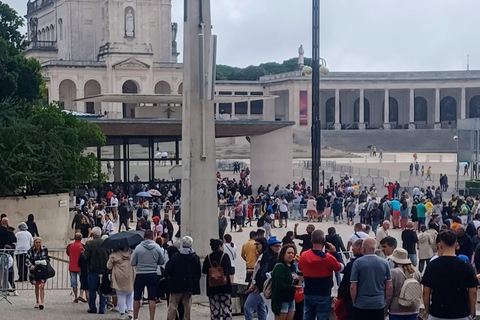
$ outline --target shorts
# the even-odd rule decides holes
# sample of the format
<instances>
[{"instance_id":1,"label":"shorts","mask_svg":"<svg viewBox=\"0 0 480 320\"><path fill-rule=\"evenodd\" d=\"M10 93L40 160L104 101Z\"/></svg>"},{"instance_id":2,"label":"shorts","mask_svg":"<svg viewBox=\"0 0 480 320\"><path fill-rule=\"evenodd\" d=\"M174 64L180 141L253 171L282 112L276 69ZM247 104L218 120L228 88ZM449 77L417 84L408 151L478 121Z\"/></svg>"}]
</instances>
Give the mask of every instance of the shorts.
<instances>
[{"instance_id":1,"label":"shorts","mask_svg":"<svg viewBox=\"0 0 480 320\"><path fill-rule=\"evenodd\" d=\"M280 313L284 313L293 312L295 311L295 302L293 301L289 302L282 302L281 306Z\"/></svg>"},{"instance_id":2,"label":"shorts","mask_svg":"<svg viewBox=\"0 0 480 320\"><path fill-rule=\"evenodd\" d=\"M288 219L288 212L280 212L280 218L283 219Z\"/></svg>"},{"instance_id":3,"label":"shorts","mask_svg":"<svg viewBox=\"0 0 480 320\"><path fill-rule=\"evenodd\" d=\"M76 288L78 287L78 283L77 280L79 276L80 278L80 272L74 272L70 271L70 282L71 288Z\"/></svg>"},{"instance_id":4,"label":"shorts","mask_svg":"<svg viewBox=\"0 0 480 320\"><path fill-rule=\"evenodd\" d=\"M235 218L235 222L237 225L241 225L242 223L243 216L236 216Z\"/></svg>"},{"instance_id":5,"label":"shorts","mask_svg":"<svg viewBox=\"0 0 480 320\"><path fill-rule=\"evenodd\" d=\"M148 293L148 301L156 301L156 293L157 285L158 281L156 273L150 273L148 274L137 274L135 278L134 285L134 301L138 301L142 300L143 292L145 287L147 287Z\"/></svg>"},{"instance_id":6,"label":"shorts","mask_svg":"<svg viewBox=\"0 0 480 320\"><path fill-rule=\"evenodd\" d=\"M347 217L350 218L354 218L355 216L355 212L347 212Z\"/></svg>"}]
</instances>

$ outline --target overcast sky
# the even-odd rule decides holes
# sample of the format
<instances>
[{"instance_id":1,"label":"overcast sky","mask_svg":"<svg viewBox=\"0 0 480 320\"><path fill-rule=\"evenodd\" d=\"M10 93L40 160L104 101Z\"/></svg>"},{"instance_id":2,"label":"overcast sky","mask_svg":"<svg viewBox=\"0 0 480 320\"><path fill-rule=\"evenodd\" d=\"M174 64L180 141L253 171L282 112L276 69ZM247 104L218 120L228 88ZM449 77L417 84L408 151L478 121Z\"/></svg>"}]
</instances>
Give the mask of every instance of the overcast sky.
<instances>
[{"instance_id":1,"label":"overcast sky","mask_svg":"<svg viewBox=\"0 0 480 320\"><path fill-rule=\"evenodd\" d=\"M321 56L327 60L330 71L412 71L435 70L466 70L467 54L470 54L470 69L480 69L480 27L479 22L480 0L471 0L321 0ZM279 62L298 55L298 46L303 43L307 58L311 56L311 0L211 0L213 32L218 35L218 63L242 67L273 61ZM183 0L173 0L172 20L179 23L178 43L180 52L183 47L182 40ZM26 14L26 0L2 0L15 8L22 15Z\"/></svg>"}]
</instances>

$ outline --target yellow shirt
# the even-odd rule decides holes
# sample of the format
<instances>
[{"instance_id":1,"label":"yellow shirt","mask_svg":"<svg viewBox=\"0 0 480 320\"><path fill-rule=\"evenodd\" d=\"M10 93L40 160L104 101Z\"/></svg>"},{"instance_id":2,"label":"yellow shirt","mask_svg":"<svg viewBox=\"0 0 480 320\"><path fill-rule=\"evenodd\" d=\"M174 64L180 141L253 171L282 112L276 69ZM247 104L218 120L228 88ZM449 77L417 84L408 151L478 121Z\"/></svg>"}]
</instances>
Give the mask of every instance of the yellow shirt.
<instances>
[{"instance_id":1,"label":"yellow shirt","mask_svg":"<svg viewBox=\"0 0 480 320\"><path fill-rule=\"evenodd\" d=\"M255 247L255 240L251 239L250 238L242 247L241 256L246 262L246 268L249 269L253 269L258 258L258 253Z\"/></svg>"},{"instance_id":2,"label":"yellow shirt","mask_svg":"<svg viewBox=\"0 0 480 320\"><path fill-rule=\"evenodd\" d=\"M432 202L428 201L429 202L425 203L425 206L426 212L428 215L432 213L433 209L433 205Z\"/></svg>"}]
</instances>

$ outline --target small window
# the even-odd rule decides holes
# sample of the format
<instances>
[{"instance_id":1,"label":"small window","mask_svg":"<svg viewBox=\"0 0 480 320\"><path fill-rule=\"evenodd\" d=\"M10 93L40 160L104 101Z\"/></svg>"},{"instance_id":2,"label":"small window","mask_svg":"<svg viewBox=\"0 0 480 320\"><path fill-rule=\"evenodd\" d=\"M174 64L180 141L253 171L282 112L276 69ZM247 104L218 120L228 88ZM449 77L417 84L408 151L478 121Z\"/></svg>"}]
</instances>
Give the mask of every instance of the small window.
<instances>
[{"instance_id":1,"label":"small window","mask_svg":"<svg viewBox=\"0 0 480 320\"><path fill-rule=\"evenodd\" d=\"M60 17L60 19L58 19L58 34L59 40L63 40L63 21Z\"/></svg>"}]
</instances>

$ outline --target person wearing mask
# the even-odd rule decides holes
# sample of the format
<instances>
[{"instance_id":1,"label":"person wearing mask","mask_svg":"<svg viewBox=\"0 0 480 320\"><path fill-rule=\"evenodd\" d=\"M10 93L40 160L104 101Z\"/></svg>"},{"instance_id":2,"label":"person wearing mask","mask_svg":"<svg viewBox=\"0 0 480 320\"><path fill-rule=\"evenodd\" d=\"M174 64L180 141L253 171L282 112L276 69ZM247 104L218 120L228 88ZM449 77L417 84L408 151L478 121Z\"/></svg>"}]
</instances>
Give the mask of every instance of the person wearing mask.
<instances>
[{"instance_id":1,"label":"person wearing mask","mask_svg":"<svg viewBox=\"0 0 480 320\"><path fill-rule=\"evenodd\" d=\"M246 265L246 277L245 282L250 283L252 278L254 266L256 262L258 257L258 253L255 247L255 239L257 238L257 234L255 231L251 231L249 237L250 235L250 239L242 246L241 255L242 259L245 261Z\"/></svg>"},{"instance_id":2,"label":"person wearing mask","mask_svg":"<svg viewBox=\"0 0 480 320\"><path fill-rule=\"evenodd\" d=\"M43 311L44 307L45 283L47 279L47 265L50 261L47 247L42 246L42 239L38 237L34 237L33 247L28 250L27 255L26 265L30 270L30 275L31 283L35 288L35 294L36 302L35 307Z\"/></svg>"},{"instance_id":3,"label":"person wearing mask","mask_svg":"<svg viewBox=\"0 0 480 320\"><path fill-rule=\"evenodd\" d=\"M245 320L253 320L253 314L256 310L258 320L266 320L267 316L267 312L264 301L261 296L261 292L258 285L254 279L245 293L248 295L244 305ZM257 237L255 241L255 246L259 255L257 262L255 263L254 270L252 278L256 279L257 272L260 270L263 254L267 251L268 247L268 243L266 238L262 237ZM261 285L263 286L263 282Z\"/></svg>"},{"instance_id":4,"label":"person wearing mask","mask_svg":"<svg viewBox=\"0 0 480 320\"><path fill-rule=\"evenodd\" d=\"M80 276L81 269L78 265L80 255L83 251L83 244L81 243L82 237L81 233L76 233L74 238L74 242L69 244L66 249L66 253L69 258L69 266L70 282L72 290L74 294L74 303L78 303L78 301L87 302L82 298L80 299L78 296L78 279ZM81 289L80 297L83 297L83 293Z\"/></svg>"},{"instance_id":5,"label":"person wearing mask","mask_svg":"<svg viewBox=\"0 0 480 320\"><path fill-rule=\"evenodd\" d=\"M17 264L18 276L18 281L23 282L28 280L28 269L26 265L27 252L33 245L33 238L31 234L28 230L28 225L23 221L18 227L19 231L16 234L16 248L15 252Z\"/></svg>"},{"instance_id":6,"label":"person wearing mask","mask_svg":"<svg viewBox=\"0 0 480 320\"><path fill-rule=\"evenodd\" d=\"M155 315L157 280L157 267L164 264L164 260L161 248L153 239L153 231L147 230L144 234L144 240L135 249L130 259L131 266L136 267L136 274L134 284L133 318L137 320L140 307L140 302L142 298L145 287L147 287L148 293L148 297L150 320L154 320Z\"/></svg>"},{"instance_id":7,"label":"person wearing mask","mask_svg":"<svg viewBox=\"0 0 480 320\"><path fill-rule=\"evenodd\" d=\"M121 319L127 319L123 317L126 313L129 319L133 318L133 306L134 284L135 272L130 262L132 253L131 248L120 248L111 253L107 262L107 269L111 270L111 287L116 290L117 300L117 305Z\"/></svg>"},{"instance_id":8,"label":"person wearing mask","mask_svg":"<svg viewBox=\"0 0 480 320\"><path fill-rule=\"evenodd\" d=\"M191 315L192 295L196 295L200 294L200 284L201 272L202 272L199 258L192 248L193 244L193 239L188 236L184 236L181 240L181 248L178 253L173 255L165 267L165 274L169 296L169 304L167 314L167 320L174 320L176 317L178 308L180 301L183 303L184 309L184 319L191 319Z\"/></svg>"},{"instance_id":9,"label":"person wearing mask","mask_svg":"<svg viewBox=\"0 0 480 320\"><path fill-rule=\"evenodd\" d=\"M451 230L440 231L437 238L438 257L431 261L424 274L421 282L423 286L423 301L425 313L428 319L474 319L476 316L475 311L478 282L471 266L467 263L457 257L455 250L457 243L457 235L455 231ZM444 278L448 274L448 279Z\"/></svg>"},{"instance_id":10,"label":"person wearing mask","mask_svg":"<svg viewBox=\"0 0 480 320\"><path fill-rule=\"evenodd\" d=\"M421 277L419 272L413 267L407 251L406 249L396 248L390 258L394 263L395 268L391 269L392 287L392 291L393 293L391 297L387 302L387 308L389 315L389 320L403 320L418 319L419 308L422 302L420 298L416 301L412 301L411 306L405 306L399 303L399 300L401 296L402 287L407 279L415 279L420 286Z\"/></svg>"},{"instance_id":11,"label":"person wearing mask","mask_svg":"<svg viewBox=\"0 0 480 320\"><path fill-rule=\"evenodd\" d=\"M426 226L421 226L420 230L420 234L418 236L418 247L419 269L418 269L421 274L428 265L430 259L434 256L434 252L432 248L432 244L435 244L435 241L426 230Z\"/></svg>"},{"instance_id":12,"label":"person wearing mask","mask_svg":"<svg viewBox=\"0 0 480 320\"><path fill-rule=\"evenodd\" d=\"M406 228L402 233L401 235L402 239L402 247L408 252L408 256L412 262L413 266L417 266L417 253L416 249L418 242L418 238L412 222L408 222Z\"/></svg>"},{"instance_id":13,"label":"person wearing mask","mask_svg":"<svg viewBox=\"0 0 480 320\"><path fill-rule=\"evenodd\" d=\"M211 320L232 319L231 296L232 289L229 274L231 267L231 262L229 256L224 251L224 246L222 241L218 239L210 239L210 246L213 252L207 256L204 261L202 271L205 274L209 275L210 268L216 267L220 267L222 268L226 283L222 285L210 282L211 278L207 275L206 282L206 286L207 296L209 297Z\"/></svg>"},{"instance_id":14,"label":"person wearing mask","mask_svg":"<svg viewBox=\"0 0 480 320\"><path fill-rule=\"evenodd\" d=\"M36 223L34 221L34 216L33 214L29 214L26 222L25 222L28 228L26 229L31 233L32 237L40 237Z\"/></svg>"},{"instance_id":15,"label":"person wearing mask","mask_svg":"<svg viewBox=\"0 0 480 320\"><path fill-rule=\"evenodd\" d=\"M292 244L287 244L282 247L278 256L278 262L275 266L272 273L272 297L271 295L272 310L275 315L275 320L292 320L295 313L295 303L294 298L296 290L301 290L303 286L298 284L300 280L296 272L294 261L296 254L296 246Z\"/></svg>"},{"instance_id":16,"label":"person wearing mask","mask_svg":"<svg viewBox=\"0 0 480 320\"><path fill-rule=\"evenodd\" d=\"M294 231L295 239L299 239L303 242L299 245L302 247L301 253L308 250L312 248L311 235L314 230L315 230L315 226L313 224L309 224L306 228L306 230L307 234L299 235L297 233L298 223L296 223L294 229Z\"/></svg>"},{"instance_id":17,"label":"person wearing mask","mask_svg":"<svg viewBox=\"0 0 480 320\"><path fill-rule=\"evenodd\" d=\"M231 267L229 271L230 281L232 284L234 281L235 267L235 263L237 256L237 249L236 245L232 242L232 237L230 234L226 234L223 239L225 245L224 246L224 252L229 256L231 263Z\"/></svg>"},{"instance_id":18,"label":"person wearing mask","mask_svg":"<svg viewBox=\"0 0 480 320\"><path fill-rule=\"evenodd\" d=\"M99 296L99 305L98 314L104 314L106 305L106 300L104 295L99 292L100 282L100 276L104 274L109 253L107 249L102 246L103 240L101 239L102 233L101 229L95 226L92 230L92 234L93 240L87 242L85 246L85 250L84 254L87 261L89 293L89 306L88 313L97 313L96 300L97 291Z\"/></svg>"},{"instance_id":19,"label":"person wearing mask","mask_svg":"<svg viewBox=\"0 0 480 320\"><path fill-rule=\"evenodd\" d=\"M350 294L350 280L352 267L355 260L363 256L362 251L362 244L365 239L358 239L352 244L352 249L353 257L344 268L343 276L342 280L338 289L338 299L341 301L336 303L346 303L347 307L348 320L355 320L355 315L353 309L353 305L352 300Z\"/></svg>"},{"instance_id":20,"label":"person wearing mask","mask_svg":"<svg viewBox=\"0 0 480 320\"><path fill-rule=\"evenodd\" d=\"M331 301L331 290L333 286L333 272L339 272L343 271L344 266L340 255L332 244L326 242L325 236L323 230L316 230L312 232L312 249L308 250L301 254L298 266L299 271L303 274L305 280L304 297L304 320L324 319L328 319L330 313Z\"/></svg>"},{"instance_id":21,"label":"person wearing mask","mask_svg":"<svg viewBox=\"0 0 480 320\"><path fill-rule=\"evenodd\" d=\"M375 239L368 238L363 241L362 248L364 256L362 258L355 261L352 267L350 293L353 303L356 319L384 320L384 310L386 303L392 292L392 286L390 268L386 260L380 257L375 254L376 243Z\"/></svg>"}]
</instances>

